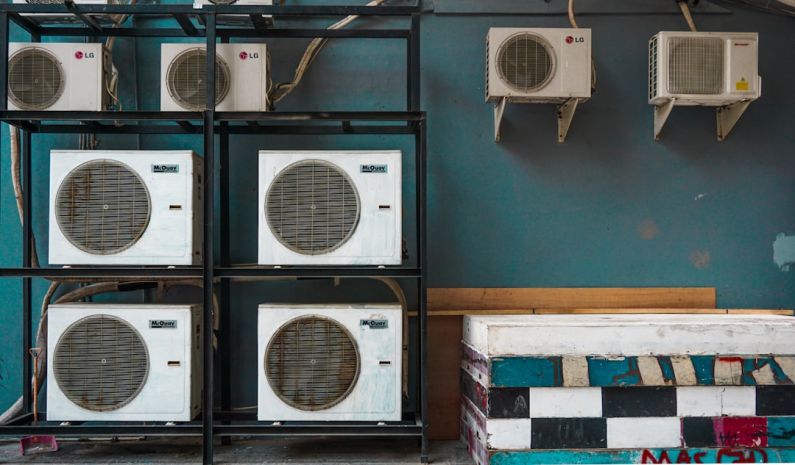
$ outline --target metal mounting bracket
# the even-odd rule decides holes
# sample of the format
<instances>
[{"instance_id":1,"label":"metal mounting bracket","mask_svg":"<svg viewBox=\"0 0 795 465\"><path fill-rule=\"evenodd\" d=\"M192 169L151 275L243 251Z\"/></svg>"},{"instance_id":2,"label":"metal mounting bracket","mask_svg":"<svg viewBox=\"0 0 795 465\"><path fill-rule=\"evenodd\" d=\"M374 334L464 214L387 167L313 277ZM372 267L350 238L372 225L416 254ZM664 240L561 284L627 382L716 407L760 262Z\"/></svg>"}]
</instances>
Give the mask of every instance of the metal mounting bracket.
<instances>
[{"instance_id":1,"label":"metal mounting bracket","mask_svg":"<svg viewBox=\"0 0 795 465\"><path fill-rule=\"evenodd\" d=\"M559 105L557 109L558 131L558 142L562 144L565 140L572 120L580 99L572 98Z\"/></svg>"},{"instance_id":2,"label":"metal mounting bracket","mask_svg":"<svg viewBox=\"0 0 795 465\"><path fill-rule=\"evenodd\" d=\"M656 105L654 108L654 140L659 142L662 129L666 122L670 114L675 103L675 99L671 99L661 105Z\"/></svg>"},{"instance_id":3,"label":"metal mounting bracket","mask_svg":"<svg viewBox=\"0 0 795 465\"><path fill-rule=\"evenodd\" d=\"M727 136L751 102L750 100L746 100L719 107L716 110L717 128L717 137L719 141L723 141Z\"/></svg>"},{"instance_id":4,"label":"metal mounting bracket","mask_svg":"<svg viewBox=\"0 0 795 465\"><path fill-rule=\"evenodd\" d=\"M501 137L500 130L501 123L508 100L507 97L503 97L495 106L494 111L494 138L495 142L499 142Z\"/></svg>"}]
</instances>

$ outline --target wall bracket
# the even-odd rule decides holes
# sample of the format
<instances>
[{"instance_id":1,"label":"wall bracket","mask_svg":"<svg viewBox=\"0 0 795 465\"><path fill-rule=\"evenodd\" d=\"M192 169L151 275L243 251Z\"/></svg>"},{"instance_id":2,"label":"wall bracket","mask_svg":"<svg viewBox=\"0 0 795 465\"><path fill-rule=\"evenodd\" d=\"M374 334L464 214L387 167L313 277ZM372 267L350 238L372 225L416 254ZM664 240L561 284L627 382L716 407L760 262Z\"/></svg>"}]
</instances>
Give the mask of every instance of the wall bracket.
<instances>
[{"instance_id":1,"label":"wall bracket","mask_svg":"<svg viewBox=\"0 0 795 465\"><path fill-rule=\"evenodd\" d=\"M558 143L564 143L575 112L581 99L573 98L566 101L557 108L558 132Z\"/></svg>"},{"instance_id":2,"label":"wall bracket","mask_svg":"<svg viewBox=\"0 0 795 465\"><path fill-rule=\"evenodd\" d=\"M716 108L717 132L717 136L719 141L725 140L729 133L750 104L752 100L745 100Z\"/></svg>"},{"instance_id":3,"label":"wall bracket","mask_svg":"<svg viewBox=\"0 0 795 465\"><path fill-rule=\"evenodd\" d=\"M675 103L676 99L671 99L660 105L655 105L654 110L654 141L660 141L661 132L670 114Z\"/></svg>"},{"instance_id":4,"label":"wall bracket","mask_svg":"<svg viewBox=\"0 0 795 465\"><path fill-rule=\"evenodd\" d=\"M564 142L566 137L579 102L584 99L574 98L570 98L558 106L556 110L556 115L558 123L558 142ZM508 101L508 97L503 97L495 104L494 111L494 138L495 142L499 142L501 138L501 134L500 130L501 124Z\"/></svg>"},{"instance_id":5,"label":"wall bracket","mask_svg":"<svg viewBox=\"0 0 795 465\"><path fill-rule=\"evenodd\" d=\"M501 137L500 128L502 120L508 100L507 97L502 97L499 101L495 106L494 111L494 138L495 142L499 142Z\"/></svg>"}]
</instances>

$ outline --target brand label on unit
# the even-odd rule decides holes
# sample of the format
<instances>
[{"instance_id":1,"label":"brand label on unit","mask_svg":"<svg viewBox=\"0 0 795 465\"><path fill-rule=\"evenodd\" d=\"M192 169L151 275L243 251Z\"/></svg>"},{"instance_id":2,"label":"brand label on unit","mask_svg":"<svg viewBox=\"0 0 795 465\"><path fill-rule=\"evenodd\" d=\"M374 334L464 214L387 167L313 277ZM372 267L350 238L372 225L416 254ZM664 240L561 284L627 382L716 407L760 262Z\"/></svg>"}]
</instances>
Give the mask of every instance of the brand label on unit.
<instances>
[{"instance_id":1,"label":"brand label on unit","mask_svg":"<svg viewBox=\"0 0 795 465\"><path fill-rule=\"evenodd\" d=\"M360 165L360 173L388 173L388 165L384 164L371 164L369 165Z\"/></svg>"},{"instance_id":2,"label":"brand label on unit","mask_svg":"<svg viewBox=\"0 0 795 465\"><path fill-rule=\"evenodd\" d=\"M177 329L177 320L149 320L149 327L152 329Z\"/></svg>"},{"instance_id":3,"label":"brand label on unit","mask_svg":"<svg viewBox=\"0 0 795 465\"><path fill-rule=\"evenodd\" d=\"M360 322L360 326L365 326L371 329L388 329L388 320L384 319L361 319Z\"/></svg>"},{"instance_id":4,"label":"brand label on unit","mask_svg":"<svg viewBox=\"0 0 795 465\"><path fill-rule=\"evenodd\" d=\"M179 164L152 164L152 172L157 173L179 173Z\"/></svg>"}]
</instances>

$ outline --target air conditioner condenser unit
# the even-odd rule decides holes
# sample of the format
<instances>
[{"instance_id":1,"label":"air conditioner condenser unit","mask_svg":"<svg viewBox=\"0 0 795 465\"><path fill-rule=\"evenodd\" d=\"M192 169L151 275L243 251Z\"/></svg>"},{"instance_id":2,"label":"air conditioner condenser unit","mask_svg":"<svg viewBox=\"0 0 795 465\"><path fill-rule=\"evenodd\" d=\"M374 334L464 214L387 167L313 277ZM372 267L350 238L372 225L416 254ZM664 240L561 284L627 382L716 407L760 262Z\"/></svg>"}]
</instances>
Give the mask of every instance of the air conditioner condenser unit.
<instances>
[{"instance_id":1,"label":"air conditioner condenser unit","mask_svg":"<svg viewBox=\"0 0 795 465\"><path fill-rule=\"evenodd\" d=\"M402 261L402 180L400 151L259 151L259 265L399 265Z\"/></svg>"},{"instance_id":2,"label":"air conditioner condenser unit","mask_svg":"<svg viewBox=\"0 0 795 465\"><path fill-rule=\"evenodd\" d=\"M199 305L144 305L72 303L51 305L48 311L47 421L190 421L200 412L202 387L202 320Z\"/></svg>"},{"instance_id":3,"label":"air conditioner condenser unit","mask_svg":"<svg viewBox=\"0 0 795 465\"><path fill-rule=\"evenodd\" d=\"M8 109L13 110L40 111L105 111L109 102L106 80L110 73L112 64L102 44L98 43L10 43L8 65Z\"/></svg>"},{"instance_id":4,"label":"air conditioner condenser unit","mask_svg":"<svg viewBox=\"0 0 795 465\"><path fill-rule=\"evenodd\" d=\"M49 264L81 265L200 265L203 240L202 179L202 160L192 151L83 151L55 150L51 152L50 171Z\"/></svg>"},{"instance_id":5,"label":"air conditioner condenser unit","mask_svg":"<svg viewBox=\"0 0 795 465\"><path fill-rule=\"evenodd\" d=\"M727 135L749 104L761 96L761 79L758 74L758 33L699 32L660 32L649 40L649 103L655 106L655 139L659 139L662 128L674 106L717 106L718 139L722 140Z\"/></svg>"},{"instance_id":6,"label":"air conditioner condenser unit","mask_svg":"<svg viewBox=\"0 0 795 465\"><path fill-rule=\"evenodd\" d=\"M269 6L273 5L273 0L200 0L201 5L234 6ZM252 18L247 14L225 14L217 14L217 19L220 24L240 24L242 23L251 24ZM260 15L262 20L268 28L273 25L273 19L272 15Z\"/></svg>"},{"instance_id":7,"label":"air conditioner condenser unit","mask_svg":"<svg viewBox=\"0 0 795 465\"><path fill-rule=\"evenodd\" d=\"M495 140L499 140L499 128L506 103L550 103L559 104L559 142L564 140L577 104L591 97L592 84L591 29L567 28L490 28L486 40L486 100L495 104Z\"/></svg>"},{"instance_id":8,"label":"air conditioner condenser unit","mask_svg":"<svg viewBox=\"0 0 795 465\"><path fill-rule=\"evenodd\" d=\"M40 23L74 23L81 22L79 18L73 14L69 13L21 13L21 15L29 18L35 22ZM12 0L12 4L47 5L63 5L65 0ZM121 3L113 0L74 0L74 4L78 6L84 5L88 6L116 4ZM87 14L92 18L101 22L113 22L113 15L104 14Z\"/></svg>"},{"instance_id":9,"label":"air conditioner condenser unit","mask_svg":"<svg viewBox=\"0 0 795 465\"><path fill-rule=\"evenodd\" d=\"M401 420L402 321L401 306L389 304L331 305L276 305L264 304L259 306L258 393L258 421L397 421Z\"/></svg>"},{"instance_id":10,"label":"air conditioner condenser unit","mask_svg":"<svg viewBox=\"0 0 795 465\"><path fill-rule=\"evenodd\" d=\"M219 111L268 111L269 61L267 46L261 43L216 44L215 109ZM161 111L202 111L207 107L206 68L207 57L206 45L200 44L161 44Z\"/></svg>"}]
</instances>

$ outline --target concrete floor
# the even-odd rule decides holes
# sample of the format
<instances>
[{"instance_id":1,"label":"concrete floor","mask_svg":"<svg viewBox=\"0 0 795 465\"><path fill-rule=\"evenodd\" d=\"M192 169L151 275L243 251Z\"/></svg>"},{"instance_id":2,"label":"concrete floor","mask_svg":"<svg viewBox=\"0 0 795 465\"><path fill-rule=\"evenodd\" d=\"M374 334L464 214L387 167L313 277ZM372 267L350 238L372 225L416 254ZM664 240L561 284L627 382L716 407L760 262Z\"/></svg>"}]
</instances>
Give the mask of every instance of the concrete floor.
<instances>
[{"instance_id":1,"label":"concrete floor","mask_svg":"<svg viewBox=\"0 0 795 465\"><path fill-rule=\"evenodd\" d=\"M309 439L250 439L233 441L232 446L215 446L215 463L220 465L243 464L268 464L381 465L414 465L419 463L418 448L415 439L361 439L315 438ZM56 464L115 464L199 464L201 460L200 442L194 439L147 439L113 442L102 440L92 442L82 441L63 441L59 443L60 450L52 453L20 456L17 442L0 442L0 464L28 464L33 463ZM432 442L430 454L431 463L442 465L473 465L464 445L459 441Z\"/></svg>"}]
</instances>

